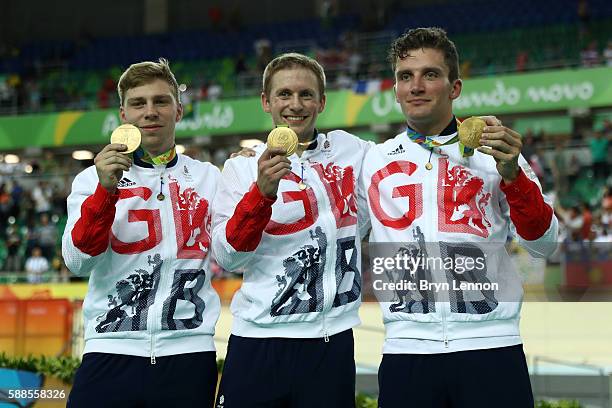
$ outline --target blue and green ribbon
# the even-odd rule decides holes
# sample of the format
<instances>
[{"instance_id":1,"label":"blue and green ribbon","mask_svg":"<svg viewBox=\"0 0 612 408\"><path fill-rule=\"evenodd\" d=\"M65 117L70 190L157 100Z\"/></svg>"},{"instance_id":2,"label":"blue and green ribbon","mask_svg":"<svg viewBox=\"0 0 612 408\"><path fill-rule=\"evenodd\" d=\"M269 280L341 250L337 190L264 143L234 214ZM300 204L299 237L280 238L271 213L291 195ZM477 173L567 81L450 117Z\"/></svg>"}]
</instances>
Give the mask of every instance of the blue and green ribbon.
<instances>
[{"instance_id":1,"label":"blue and green ribbon","mask_svg":"<svg viewBox=\"0 0 612 408\"><path fill-rule=\"evenodd\" d=\"M408 138L413 142L423 146L429 149L433 149L434 147L438 147L452 144L458 142L459 151L462 157L468 157L474 155L474 149L467 147L457 140L459 140L458 135L456 135L445 143L441 143L434 140L432 136L423 135L416 131L408 127L406 131ZM459 127L460 123L457 119L457 127Z\"/></svg>"}]
</instances>

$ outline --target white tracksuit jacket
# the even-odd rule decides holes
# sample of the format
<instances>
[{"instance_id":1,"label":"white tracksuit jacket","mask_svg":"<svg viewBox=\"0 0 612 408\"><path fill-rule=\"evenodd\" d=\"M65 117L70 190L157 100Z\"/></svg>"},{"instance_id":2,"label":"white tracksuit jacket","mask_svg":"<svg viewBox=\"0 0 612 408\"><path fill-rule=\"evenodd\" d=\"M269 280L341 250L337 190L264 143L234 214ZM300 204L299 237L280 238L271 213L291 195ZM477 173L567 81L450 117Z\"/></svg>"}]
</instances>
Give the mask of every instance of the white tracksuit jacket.
<instances>
[{"instance_id":1,"label":"white tracksuit jacket","mask_svg":"<svg viewBox=\"0 0 612 408\"><path fill-rule=\"evenodd\" d=\"M332 131L326 134L318 134L316 146L304 152L300 158L295 154L289 157L293 171L281 180L276 200L262 196L256 185L258 159L267 146L263 145L256 147L256 157L248 158L239 156L226 161L213 207L213 253L218 263L227 270L244 272L243 284L232 300L231 308L234 318L232 334L246 337L325 338L359 324L358 309L361 299L360 250L360 236L357 225L367 228L357 217L366 213L357 209L356 181L362 166L364 154L371 145L343 131ZM302 191L299 187L300 180L309 186Z\"/></svg>"},{"instance_id":2,"label":"white tracksuit jacket","mask_svg":"<svg viewBox=\"0 0 612 408\"><path fill-rule=\"evenodd\" d=\"M85 324L85 353L98 352L139 356L150 356L153 364L156 356L161 356L214 350L214 328L220 312L219 298L210 285L209 256L211 212L210 207L216 191L220 171L209 163L204 163L179 154L167 167L147 164L135 160L129 171L124 172L116 194L112 195L99 185L95 166L89 167L76 176L68 202L68 221L63 237L63 255L68 268L77 275L90 274L88 292L84 300L83 313ZM157 198L160 191L165 195L163 201Z\"/></svg>"},{"instance_id":3,"label":"white tracksuit jacket","mask_svg":"<svg viewBox=\"0 0 612 408\"><path fill-rule=\"evenodd\" d=\"M469 293L451 289L464 281L483 279L457 273L451 266L432 263L412 278L416 281L421 280L447 284L451 290L436 290L434 285L429 292L407 291L376 292L381 303L386 331L384 353L421 353L425 354L498 347L520 344L519 327L522 286L504 247L508 237L518 232L518 242L535 257L547 257L556 247L558 224L551 207L544 202L537 179L521 155L519 162L522 171L513 183L504 186L492 157L476 151L472 157L462 158L456 143L436 148L430 156L430 150L411 141L405 132L370 149L365 158L361 180L367 199L372 228L370 235L370 255L384 253L388 256L399 253L406 254L412 249L425 249L429 258L462 257L456 246L478 248L486 258L486 280L498 283L499 291ZM436 139L442 143L456 135L452 132ZM433 168L428 171L425 166L430 157ZM374 281L381 276L373 274Z\"/></svg>"}]
</instances>

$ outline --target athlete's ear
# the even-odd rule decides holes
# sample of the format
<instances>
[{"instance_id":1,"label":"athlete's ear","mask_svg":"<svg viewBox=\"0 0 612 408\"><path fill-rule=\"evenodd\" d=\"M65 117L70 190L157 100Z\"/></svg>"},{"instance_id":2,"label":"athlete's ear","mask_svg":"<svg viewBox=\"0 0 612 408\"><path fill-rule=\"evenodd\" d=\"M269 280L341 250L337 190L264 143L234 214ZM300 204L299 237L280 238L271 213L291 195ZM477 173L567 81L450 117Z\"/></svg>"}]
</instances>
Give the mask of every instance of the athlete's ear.
<instances>
[{"instance_id":1,"label":"athlete's ear","mask_svg":"<svg viewBox=\"0 0 612 408\"><path fill-rule=\"evenodd\" d=\"M270 101L265 92L261 92L261 96L260 94L262 109L267 113L271 113L271 110Z\"/></svg>"},{"instance_id":2,"label":"athlete's ear","mask_svg":"<svg viewBox=\"0 0 612 408\"><path fill-rule=\"evenodd\" d=\"M462 81L459 79L457 79L453 82L450 94L450 99L452 100L456 99L460 96L462 88Z\"/></svg>"}]
</instances>

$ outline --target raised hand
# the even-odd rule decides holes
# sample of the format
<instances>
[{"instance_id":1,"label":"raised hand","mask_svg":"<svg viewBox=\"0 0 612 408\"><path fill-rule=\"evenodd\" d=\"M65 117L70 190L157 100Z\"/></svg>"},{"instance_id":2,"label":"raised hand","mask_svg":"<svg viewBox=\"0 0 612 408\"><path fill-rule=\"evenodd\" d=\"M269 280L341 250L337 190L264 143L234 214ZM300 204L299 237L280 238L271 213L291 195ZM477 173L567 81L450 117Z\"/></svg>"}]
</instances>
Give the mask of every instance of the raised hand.
<instances>
[{"instance_id":1,"label":"raised hand","mask_svg":"<svg viewBox=\"0 0 612 408\"><path fill-rule=\"evenodd\" d=\"M127 146L123 144L108 144L98 153L94 159L94 161L100 184L111 194L115 193L119 181L122 177L123 171L128 171L132 163L131 158L120 152L127 150Z\"/></svg>"},{"instance_id":2,"label":"raised hand","mask_svg":"<svg viewBox=\"0 0 612 408\"><path fill-rule=\"evenodd\" d=\"M502 123L495 116L486 116L482 118L487 124L483 132L480 142L482 146L478 148L479 152L492 156L497 163L496 167L498 172L507 184L514 181L518 175L520 170L518 160L522 147L522 136L515 131L502 125Z\"/></svg>"},{"instance_id":3,"label":"raised hand","mask_svg":"<svg viewBox=\"0 0 612 408\"><path fill-rule=\"evenodd\" d=\"M291 164L288 158L284 155L285 151L279 148L274 148L272 149L266 149L258 160L258 172L257 185L261 193L266 196L272 198L276 197L279 183L281 179L291 171Z\"/></svg>"}]
</instances>

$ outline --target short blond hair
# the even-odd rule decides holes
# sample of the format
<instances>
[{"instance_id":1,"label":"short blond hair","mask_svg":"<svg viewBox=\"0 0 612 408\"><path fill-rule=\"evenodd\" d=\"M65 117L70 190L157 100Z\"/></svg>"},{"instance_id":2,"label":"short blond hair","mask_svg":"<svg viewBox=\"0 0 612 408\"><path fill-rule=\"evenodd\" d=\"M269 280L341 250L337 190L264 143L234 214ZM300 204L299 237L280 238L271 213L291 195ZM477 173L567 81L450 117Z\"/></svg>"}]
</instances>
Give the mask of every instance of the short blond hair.
<instances>
[{"instance_id":1,"label":"short blond hair","mask_svg":"<svg viewBox=\"0 0 612 408\"><path fill-rule=\"evenodd\" d=\"M160 58L158 62L148 61L132 64L128 69L124 71L119 80L117 88L120 104L122 106L124 102L125 93L130 89L150 83L157 79L163 80L169 84L176 103L179 103L179 85L173 73L170 68L168 60L164 58Z\"/></svg>"},{"instance_id":2,"label":"short blond hair","mask_svg":"<svg viewBox=\"0 0 612 408\"><path fill-rule=\"evenodd\" d=\"M314 73L317 79L319 91L319 97L321 97L325 94L326 80L324 71L321 65L314 59L299 53L285 53L273 59L266 67L263 74L262 93L269 98L271 89L271 81L274 74L280 70L299 67L307 69Z\"/></svg>"}]
</instances>

